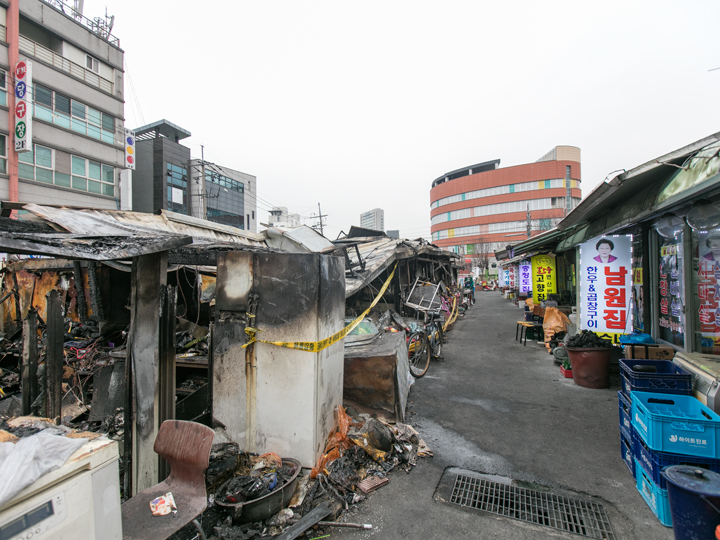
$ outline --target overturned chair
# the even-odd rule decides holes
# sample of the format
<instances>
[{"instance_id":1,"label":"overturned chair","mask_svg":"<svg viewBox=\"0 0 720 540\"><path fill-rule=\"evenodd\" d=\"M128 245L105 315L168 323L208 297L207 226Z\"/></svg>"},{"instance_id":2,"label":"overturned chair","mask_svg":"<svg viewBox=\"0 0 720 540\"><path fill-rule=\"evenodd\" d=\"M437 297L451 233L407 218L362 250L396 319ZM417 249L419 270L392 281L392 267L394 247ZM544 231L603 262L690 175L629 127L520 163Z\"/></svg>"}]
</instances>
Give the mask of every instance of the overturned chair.
<instances>
[{"instance_id":1,"label":"overturned chair","mask_svg":"<svg viewBox=\"0 0 720 540\"><path fill-rule=\"evenodd\" d=\"M214 430L195 422L168 420L161 425L154 444L154 451L169 463L171 471L167 479L138 493L122 505L123 540L164 540L192 521L200 532L201 538L206 538L195 518L203 512L207 506L204 472L209 467L209 456L213 441ZM169 492L172 493L178 512L162 516L153 516L150 507L150 501Z\"/></svg>"}]
</instances>

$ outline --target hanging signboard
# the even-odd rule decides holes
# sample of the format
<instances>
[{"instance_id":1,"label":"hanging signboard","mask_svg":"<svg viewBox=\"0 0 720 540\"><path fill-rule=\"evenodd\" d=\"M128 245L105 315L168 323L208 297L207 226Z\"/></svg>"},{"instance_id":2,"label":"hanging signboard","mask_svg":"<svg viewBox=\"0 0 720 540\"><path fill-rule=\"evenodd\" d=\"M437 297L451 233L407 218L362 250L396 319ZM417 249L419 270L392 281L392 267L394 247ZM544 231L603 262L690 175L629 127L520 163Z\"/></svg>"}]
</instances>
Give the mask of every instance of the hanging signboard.
<instances>
[{"instance_id":1,"label":"hanging signboard","mask_svg":"<svg viewBox=\"0 0 720 540\"><path fill-rule=\"evenodd\" d=\"M499 285L500 287L504 287L508 286L509 280L509 270L507 267L503 267L499 273L499 281L500 281Z\"/></svg>"},{"instance_id":2,"label":"hanging signboard","mask_svg":"<svg viewBox=\"0 0 720 540\"><path fill-rule=\"evenodd\" d=\"M532 289L532 269L530 261L525 260L520 263L519 268L519 289L521 293L529 293Z\"/></svg>"},{"instance_id":3,"label":"hanging signboard","mask_svg":"<svg viewBox=\"0 0 720 540\"><path fill-rule=\"evenodd\" d=\"M515 290L518 286L518 265L509 265L509 287Z\"/></svg>"},{"instance_id":4,"label":"hanging signboard","mask_svg":"<svg viewBox=\"0 0 720 540\"><path fill-rule=\"evenodd\" d=\"M625 236L597 237L581 245L581 274L580 278L581 298L581 329L586 329L602 334L623 334L632 332L632 235Z\"/></svg>"},{"instance_id":5,"label":"hanging signboard","mask_svg":"<svg viewBox=\"0 0 720 540\"><path fill-rule=\"evenodd\" d=\"M557 292L556 273L556 263L554 255L536 255L531 258L532 274L533 296L534 302L538 303L547 299L549 294L554 294Z\"/></svg>"},{"instance_id":6,"label":"hanging signboard","mask_svg":"<svg viewBox=\"0 0 720 540\"><path fill-rule=\"evenodd\" d=\"M136 143L135 132L129 129L125 128L125 168L128 169L135 170L136 164Z\"/></svg>"},{"instance_id":7,"label":"hanging signboard","mask_svg":"<svg viewBox=\"0 0 720 540\"><path fill-rule=\"evenodd\" d=\"M32 86L32 63L21 61L16 63L14 72L15 76L15 98L16 96L15 115L14 148L17 153L32 152L32 100L30 93Z\"/></svg>"}]
</instances>

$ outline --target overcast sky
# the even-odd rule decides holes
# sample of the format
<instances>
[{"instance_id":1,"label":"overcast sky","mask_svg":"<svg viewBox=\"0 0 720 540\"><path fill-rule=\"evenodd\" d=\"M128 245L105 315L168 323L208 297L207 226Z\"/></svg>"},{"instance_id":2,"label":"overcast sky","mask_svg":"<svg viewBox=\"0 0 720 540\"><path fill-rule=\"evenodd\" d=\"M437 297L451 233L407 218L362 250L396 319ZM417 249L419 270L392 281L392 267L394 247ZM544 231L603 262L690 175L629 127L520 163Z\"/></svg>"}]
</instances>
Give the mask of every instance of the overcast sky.
<instances>
[{"instance_id":1,"label":"overcast sky","mask_svg":"<svg viewBox=\"0 0 720 540\"><path fill-rule=\"evenodd\" d=\"M85 0L85 15L92 18L106 11L117 18L113 30L126 54L126 125L133 128L164 118L192 132L184 142L198 158L203 144L207 160L257 176L259 191L257 204L260 221L266 221L268 208L279 204L305 216L316 214L318 201L327 217L326 236L331 238L359 223L359 213L377 207L384 208L386 229L399 229L402 237L430 236L429 193L432 180L448 171L487 160L501 158L501 168L534 161L558 144L581 147L584 196L616 169L629 169L720 130L717 101L720 89L720 69L719 1L495 1L384 1L234 0L185 1Z\"/></svg>"}]
</instances>

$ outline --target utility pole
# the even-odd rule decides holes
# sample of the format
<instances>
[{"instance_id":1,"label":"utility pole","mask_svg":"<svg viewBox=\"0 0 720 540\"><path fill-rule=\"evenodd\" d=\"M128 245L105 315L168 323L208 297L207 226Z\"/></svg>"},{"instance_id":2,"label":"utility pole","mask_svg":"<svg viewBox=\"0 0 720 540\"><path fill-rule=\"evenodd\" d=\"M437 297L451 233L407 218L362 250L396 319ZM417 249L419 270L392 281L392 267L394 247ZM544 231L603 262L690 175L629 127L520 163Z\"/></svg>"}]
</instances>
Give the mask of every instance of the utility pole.
<instances>
[{"instance_id":1,"label":"utility pole","mask_svg":"<svg viewBox=\"0 0 720 540\"><path fill-rule=\"evenodd\" d=\"M319 227L321 235L325 236L324 235L323 224L323 218L327 217L327 215L323 215L321 211L320 203L318 203L318 217L319 221L318 225L316 225L312 226L312 228L317 230L318 226Z\"/></svg>"},{"instance_id":2,"label":"utility pole","mask_svg":"<svg viewBox=\"0 0 720 540\"><path fill-rule=\"evenodd\" d=\"M527 203L527 212L526 216L527 224L527 238L531 238L531 214L529 206L529 203Z\"/></svg>"}]
</instances>

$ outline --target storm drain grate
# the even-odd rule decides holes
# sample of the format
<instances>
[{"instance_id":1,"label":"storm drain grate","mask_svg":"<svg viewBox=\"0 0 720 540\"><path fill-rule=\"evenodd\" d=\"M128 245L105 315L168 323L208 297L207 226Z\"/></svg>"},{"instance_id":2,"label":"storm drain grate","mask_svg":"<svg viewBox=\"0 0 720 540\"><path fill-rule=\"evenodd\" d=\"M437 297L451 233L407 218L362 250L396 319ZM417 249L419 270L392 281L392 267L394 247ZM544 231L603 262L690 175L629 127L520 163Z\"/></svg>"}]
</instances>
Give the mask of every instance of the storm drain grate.
<instances>
[{"instance_id":1,"label":"storm drain grate","mask_svg":"<svg viewBox=\"0 0 720 540\"><path fill-rule=\"evenodd\" d=\"M545 526L591 538L611 540L615 540L609 519L602 505L582 500L500 483L480 478L457 475L450 502L456 504L531 523Z\"/></svg>"}]
</instances>

